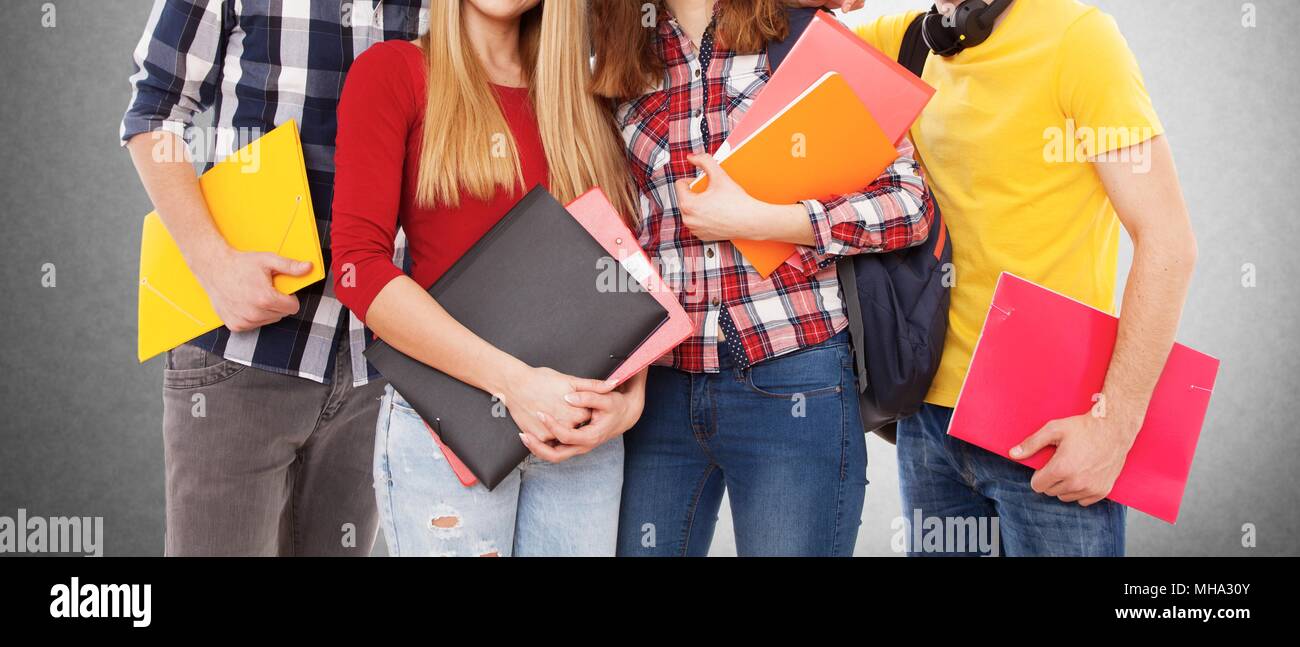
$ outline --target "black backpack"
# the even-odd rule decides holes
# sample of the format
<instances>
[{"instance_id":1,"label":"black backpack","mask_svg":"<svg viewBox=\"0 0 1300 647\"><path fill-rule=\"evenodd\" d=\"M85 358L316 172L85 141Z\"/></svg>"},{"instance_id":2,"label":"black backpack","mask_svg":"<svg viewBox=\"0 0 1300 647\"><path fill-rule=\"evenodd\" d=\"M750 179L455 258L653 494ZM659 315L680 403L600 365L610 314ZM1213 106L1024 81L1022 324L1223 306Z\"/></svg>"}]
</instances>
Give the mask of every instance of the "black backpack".
<instances>
[{"instance_id":1,"label":"black backpack","mask_svg":"<svg viewBox=\"0 0 1300 647\"><path fill-rule=\"evenodd\" d=\"M864 431L873 431L894 443L897 421L918 411L938 370L947 329L952 251L946 226L937 204L928 240L919 246L882 254L868 253L847 257L838 263L838 275L848 315L855 356ZM900 49L899 63L920 77L930 52L920 33L921 15L909 25ZM790 34L785 40L769 45L769 63L774 71L815 15L815 10L792 8L789 12Z\"/></svg>"}]
</instances>

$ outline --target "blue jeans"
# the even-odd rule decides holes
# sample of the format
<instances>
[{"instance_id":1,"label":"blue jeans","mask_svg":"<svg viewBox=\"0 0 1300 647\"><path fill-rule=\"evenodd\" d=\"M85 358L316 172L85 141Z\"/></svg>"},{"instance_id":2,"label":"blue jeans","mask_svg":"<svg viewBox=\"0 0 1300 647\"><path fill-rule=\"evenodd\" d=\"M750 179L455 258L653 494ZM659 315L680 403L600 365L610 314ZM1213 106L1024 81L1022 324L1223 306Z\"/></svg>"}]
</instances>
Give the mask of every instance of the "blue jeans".
<instances>
[{"instance_id":1,"label":"blue jeans","mask_svg":"<svg viewBox=\"0 0 1300 647\"><path fill-rule=\"evenodd\" d=\"M908 535L908 552L912 556L1002 554L1009 556L1124 556L1126 507L1106 499L1086 508L1032 491L1029 482L1034 470L946 434L953 409L927 404L916 414L899 422L897 436L900 488ZM977 531L997 538L995 542L975 541Z\"/></svg>"},{"instance_id":2,"label":"blue jeans","mask_svg":"<svg viewBox=\"0 0 1300 647\"><path fill-rule=\"evenodd\" d=\"M730 503L739 555L850 556L854 548L865 495L867 458L847 332L825 343L761 363L748 370L739 369L723 344L720 374L693 374L662 367L650 368L645 412L636 426L625 434L626 459L618 550L619 556L704 556L708 553L725 487Z\"/></svg>"},{"instance_id":3,"label":"blue jeans","mask_svg":"<svg viewBox=\"0 0 1300 647\"><path fill-rule=\"evenodd\" d=\"M468 488L462 485L421 419L399 394L389 386L380 406L374 457L374 481L381 525L391 556L612 556L615 552L619 504L623 472L623 443L619 437L586 454L555 465L530 456L491 492L480 483Z\"/></svg>"}]
</instances>

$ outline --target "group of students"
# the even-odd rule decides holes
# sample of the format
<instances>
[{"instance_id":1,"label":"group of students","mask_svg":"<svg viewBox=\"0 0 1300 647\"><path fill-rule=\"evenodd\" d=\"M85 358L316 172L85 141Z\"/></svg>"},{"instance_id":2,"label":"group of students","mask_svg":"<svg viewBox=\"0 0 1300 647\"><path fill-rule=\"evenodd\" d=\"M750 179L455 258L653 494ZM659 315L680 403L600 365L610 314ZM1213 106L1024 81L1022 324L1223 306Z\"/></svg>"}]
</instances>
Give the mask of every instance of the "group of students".
<instances>
[{"instance_id":1,"label":"group of students","mask_svg":"<svg viewBox=\"0 0 1300 647\"><path fill-rule=\"evenodd\" d=\"M740 555L851 556L866 493L867 454L836 258L917 246L930 235L936 201L950 226L955 268L949 331L940 370L921 412L899 423L897 452L905 518L998 518L1003 552L1010 555L1118 555L1124 551L1124 507L1105 499L1138 430L1176 329L1197 250L1170 153L1133 56L1111 17L1075 0L939 0L926 39L961 35L965 14L985 12L993 33L977 45L931 56L922 77L938 91L887 170L856 193L793 204L766 204L751 197L711 158L770 77L766 46L786 37L791 6L857 10L863 0L399 0L309 1L157 0L135 58L134 95L121 130L147 191L227 326L169 353L163 381L168 555L365 555L382 525L390 555L706 555L725 491ZM620 210L694 322L692 337L621 387L522 363L456 322L426 291L530 188L540 183L563 202L599 186ZM1106 416L1081 414L1050 423L1012 452L1019 457L1056 445L1055 458L1037 471L946 436L946 428L999 272L1010 271L1105 310L1113 308L1120 226L1136 243L1116 349L1105 383ZM211 108L217 149L230 151L291 118L298 121L330 279L289 297L273 290L271 276L306 272L299 261L230 249L213 226L189 160L156 157L159 139L187 136L197 115ZM361 353L373 338L496 397L519 427L530 457L495 489L463 485L425 423L368 365ZM728 240L765 239L795 243L801 252L764 279ZM858 35L893 57L917 12L871 20ZM1073 133L1124 130L1132 137L1080 139L1078 159L1045 154L1044 136L1056 128ZM710 175L710 188L697 196L686 187L700 172ZM205 416L192 416L192 395L206 398ZM1145 154L1139 171L1125 154Z\"/></svg>"}]
</instances>

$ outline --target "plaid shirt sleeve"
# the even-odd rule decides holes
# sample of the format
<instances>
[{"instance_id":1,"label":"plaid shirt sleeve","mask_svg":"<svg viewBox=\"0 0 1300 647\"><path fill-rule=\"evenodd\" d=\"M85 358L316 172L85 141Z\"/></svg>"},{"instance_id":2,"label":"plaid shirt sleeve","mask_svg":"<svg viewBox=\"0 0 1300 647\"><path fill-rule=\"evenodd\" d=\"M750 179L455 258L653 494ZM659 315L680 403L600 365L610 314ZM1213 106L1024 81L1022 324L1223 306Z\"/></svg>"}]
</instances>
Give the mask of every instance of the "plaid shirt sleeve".
<instances>
[{"instance_id":1,"label":"plaid shirt sleeve","mask_svg":"<svg viewBox=\"0 0 1300 647\"><path fill-rule=\"evenodd\" d=\"M135 72L132 76L133 96L121 125L122 145L138 134L163 130L185 137L195 117L212 106L219 90L221 65L233 20L229 0L155 0L145 31L134 53Z\"/></svg>"},{"instance_id":2,"label":"plaid shirt sleeve","mask_svg":"<svg viewBox=\"0 0 1300 647\"><path fill-rule=\"evenodd\" d=\"M826 201L808 200L802 202L809 214L816 243L814 248L800 248L800 263L805 274L812 274L834 262L838 257L866 253L882 253L917 245L927 240L934 213L933 198L924 181L921 169L914 157L914 146L905 138L898 148L899 158L870 185L859 192L838 196Z\"/></svg>"}]
</instances>

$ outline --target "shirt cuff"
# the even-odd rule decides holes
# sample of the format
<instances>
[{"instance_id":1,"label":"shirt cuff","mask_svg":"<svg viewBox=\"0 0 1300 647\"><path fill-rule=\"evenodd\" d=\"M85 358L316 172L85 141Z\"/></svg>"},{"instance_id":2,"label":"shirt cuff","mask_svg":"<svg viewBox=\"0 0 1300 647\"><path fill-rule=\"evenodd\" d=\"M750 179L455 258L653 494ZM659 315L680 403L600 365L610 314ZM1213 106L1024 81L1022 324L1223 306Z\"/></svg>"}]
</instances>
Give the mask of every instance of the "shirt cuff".
<instances>
[{"instance_id":1,"label":"shirt cuff","mask_svg":"<svg viewBox=\"0 0 1300 647\"><path fill-rule=\"evenodd\" d=\"M834 242L831 230L831 216L822 202L814 200L800 201L807 211L812 228L815 243L813 247L798 246L798 266L806 276L810 276L832 265L841 257L828 251L829 247Z\"/></svg>"},{"instance_id":2,"label":"shirt cuff","mask_svg":"<svg viewBox=\"0 0 1300 647\"><path fill-rule=\"evenodd\" d=\"M121 146L125 147L136 135L155 132L165 132L172 133L188 143L187 134L190 125L180 121L164 119L128 118L122 122L121 131Z\"/></svg>"},{"instance_id":3,"label":"shirt cuff","mask_svg":"<svg viewBox=\"0 0 1300 647\"><path fill-rule=\"evenodd\" d=\"M831 214L822 202L815 200L805 200L800 202L807 211L812 228L815 244L813 248L818 255L830 255L830 247L834 242L832 231Z\"/></svg>"}]
</instances>

